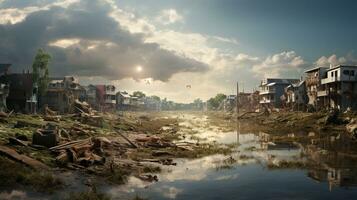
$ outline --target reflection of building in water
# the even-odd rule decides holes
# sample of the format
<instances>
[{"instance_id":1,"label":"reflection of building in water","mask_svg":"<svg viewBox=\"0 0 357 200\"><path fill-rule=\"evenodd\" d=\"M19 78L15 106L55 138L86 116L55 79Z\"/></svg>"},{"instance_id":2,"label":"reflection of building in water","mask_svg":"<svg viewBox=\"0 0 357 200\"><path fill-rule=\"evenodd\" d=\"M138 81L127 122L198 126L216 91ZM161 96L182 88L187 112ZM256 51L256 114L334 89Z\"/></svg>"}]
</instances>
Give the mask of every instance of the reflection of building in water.
<instances>
[{"instance_id":1,"label":"reflection of building in water","mask_svg":"<svg viewBox=\"0 0 357 200\"><path fill-rule=\"evenodd\" d=\"M329 168L328 171L328 178L330 192L333 188L334 187L357 187L357 169L354 168L356 167L350 166L352 167L347 169Z\"/></svg>"},{"instance_id":2,"label":"reflection of building in water","mask_svg":"<svg viewBox=\"0 0 357 200\"><path fill-rule=\"evenodd\" d=\"M303 151L309 161L313 163L313 165L318 167L309 171L308 174L309 177L315 180L329 183L329 189L331 190L335 187L357 187L357 168L354 166L357 166L357 158L349 156L343 152L351 152L352 144L345 135L341 134L342 135L334 136L332 140L331 137L332 136L314 139L314 145L308 145L304 147Z\"/></svg>"}]
</instances>

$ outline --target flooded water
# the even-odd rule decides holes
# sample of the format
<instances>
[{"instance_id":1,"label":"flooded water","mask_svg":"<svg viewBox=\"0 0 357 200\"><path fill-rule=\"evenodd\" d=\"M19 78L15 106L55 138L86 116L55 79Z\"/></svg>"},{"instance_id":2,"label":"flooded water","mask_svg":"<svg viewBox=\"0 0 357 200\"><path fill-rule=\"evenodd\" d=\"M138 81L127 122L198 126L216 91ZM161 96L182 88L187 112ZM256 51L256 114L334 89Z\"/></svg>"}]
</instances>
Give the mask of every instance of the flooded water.
<instances>
[{"instance_id":1,"label":"flooded water","mask_svg":"<svg viewBox=\"0 0 357 200\"><path fill-rule=\"evenodd\" d=\"M197 159L176 159L177 166L165 166L162 173L158 174L159 182L151 183L142 181L134 177L130 177L128 183L122 186L102 185L99 189L108 194L114 199L131 199L137 195L151 200L170 199L186 200L191 199L215 200L220 199L311 199L357 199L357 158L349 155L338 154L339 148L349 148L346 141L341 141L343 137L339 136L331 140L314 145L314 141L307 145L283 143L274 143L269 140L270 136L264 132L252 133L240 132L238 123L236 131L224 131L219 127L211 126L207 117L187 114L178 116L181 120L180 127L182 132L189 132L183 140L193 142L214 142L221 145L234 145L234 152L229 155L212 155ZM286 163L308 163L312 166L292 166L280 167L282 160ZM26 195L17 190L14 194L10 193L1 195Z\"/></svg>"},{"instance_id":2,"label":"flooded water","mask_svg":"<svg viewBox=\"0 0 357 200\"><path fill-rule=\"evenodd\" d=\"M129 198L136 195L150 199L207 199L289 199L357 199L357 173L355 159L346 158L347 163L329 154L318 148L314 149L310 147L303 148L298 145L288 144L278 144L269 142L269 135L262 133L242 133L238 130L229 132L220 131L220 127L211 127L206 116L200 117L186 114L182 117L183 121L180 125L189 129L193 129L193 137L187 136L185 141L203 141L216 142L220 144L239 144L232 155L214 155L192 160L182 159L177 160L177 166L167 167L159 176L159 183L148 183L132 177L126 186L106 188L106 192L116 199ZM317 162L318 168L271 168L271 166L281 161Z\"/></svg>"}]
</instances>

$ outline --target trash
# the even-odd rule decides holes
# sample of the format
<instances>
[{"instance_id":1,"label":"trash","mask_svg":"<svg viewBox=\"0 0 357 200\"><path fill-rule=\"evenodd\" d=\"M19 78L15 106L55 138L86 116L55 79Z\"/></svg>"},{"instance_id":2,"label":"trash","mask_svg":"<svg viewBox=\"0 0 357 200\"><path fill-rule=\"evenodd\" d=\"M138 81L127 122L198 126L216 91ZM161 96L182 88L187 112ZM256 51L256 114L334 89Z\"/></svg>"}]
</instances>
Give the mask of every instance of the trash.
<instances>
[{"instance_id":1,"label":"trash","mask_svg":"<svg viewBox=\"0 0 357 200\"><path fill-rule=\"evenodd\" d=\"M142 175L138 175L138 178L144 181L151 182L158 182L158 177L156 175L146 174L140 174Z\"/></svg>"}]
</instances>

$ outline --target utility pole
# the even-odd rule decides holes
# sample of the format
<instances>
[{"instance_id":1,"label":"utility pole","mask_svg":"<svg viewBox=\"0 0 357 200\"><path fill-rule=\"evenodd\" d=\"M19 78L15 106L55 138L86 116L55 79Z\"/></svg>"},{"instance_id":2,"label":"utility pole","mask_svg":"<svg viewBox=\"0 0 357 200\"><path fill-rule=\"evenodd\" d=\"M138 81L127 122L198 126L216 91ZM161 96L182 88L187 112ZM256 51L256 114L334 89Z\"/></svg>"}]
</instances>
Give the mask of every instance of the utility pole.
<instances>
[{"instance_id":1,"label":"utility pole","mask_svg":"<svg viewBox=\"0 0 357 200\"><path fill-rule=\"evenodd\" d=\"M236 105L237 117L238 119L239 109L239 104L238 106L239 100L238 101L239 95L239 84L237 80L237 90L236 101Z\"/></svg>"}]
</instances>

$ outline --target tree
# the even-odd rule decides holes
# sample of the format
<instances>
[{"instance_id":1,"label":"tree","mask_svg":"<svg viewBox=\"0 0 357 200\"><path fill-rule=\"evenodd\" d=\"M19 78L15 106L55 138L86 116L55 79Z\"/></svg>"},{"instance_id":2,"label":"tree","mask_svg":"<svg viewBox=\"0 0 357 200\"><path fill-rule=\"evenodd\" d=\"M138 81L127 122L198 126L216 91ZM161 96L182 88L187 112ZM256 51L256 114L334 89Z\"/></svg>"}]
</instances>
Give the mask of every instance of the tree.
<instances>
[{"instance_id":1,"label":"tree","mask_svg":"<svg viewBox=\"0 0 357 200\"><path fill-rule=\"evenodd\" d=\"M138 98L142 98L146 96L145 93L144 93L140 91L137 91L133 92L133 95L131 95Z\"/></svg>"},{"instance_id":2,"label":"tree","mask_svg":"<svg viewBox=\"0 0 357 200\"><path fill-rule=\"evenodd\" d=\"M48 67L51 57L50 55L43 50L41 49L39 49L36 55L32 65L33 73L33 83L37 85L39 94L41 95L45 94L46 91L49 83L49 71Z\"/></svg>"},{"instance_id":3,"label":"tree","mask_svg":"<svg viewBox=\"0 0 357 200\"><path fill-rule=\"evenodd\" d=\"M157 95L154 95L150 97L156 101L160 102L160 97L156 96Z\"/></svg>"},{"instance_id":4,"label":"tree","mask_svg":"<svg viewBox=\"0 0 357 200\"><path fill-rule=\"evenodd\" d=\"M221 94L217 94L214 98L210 98L207 103L208 103L208 108L213 109L218 109L218 108L221 103L226 97L226 95L219 93Z\"/></svg>"}]
</instances>

